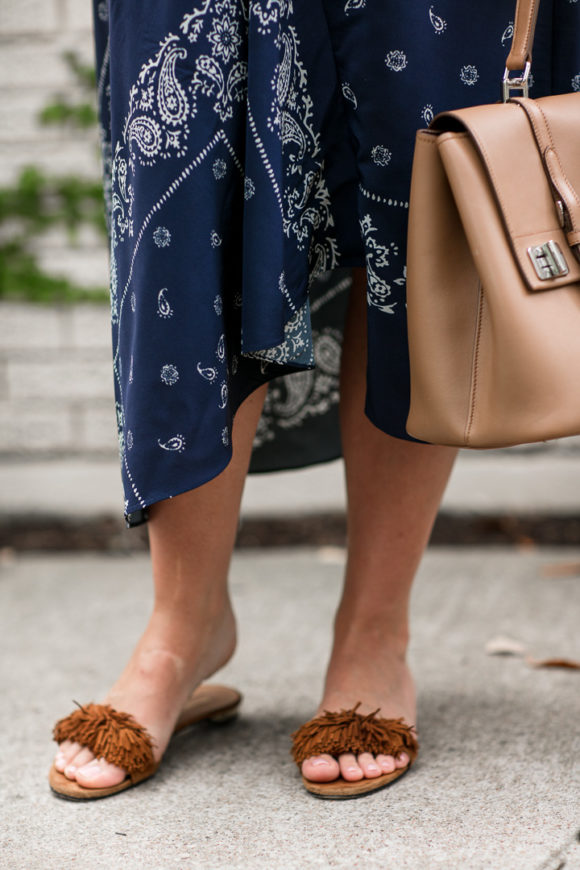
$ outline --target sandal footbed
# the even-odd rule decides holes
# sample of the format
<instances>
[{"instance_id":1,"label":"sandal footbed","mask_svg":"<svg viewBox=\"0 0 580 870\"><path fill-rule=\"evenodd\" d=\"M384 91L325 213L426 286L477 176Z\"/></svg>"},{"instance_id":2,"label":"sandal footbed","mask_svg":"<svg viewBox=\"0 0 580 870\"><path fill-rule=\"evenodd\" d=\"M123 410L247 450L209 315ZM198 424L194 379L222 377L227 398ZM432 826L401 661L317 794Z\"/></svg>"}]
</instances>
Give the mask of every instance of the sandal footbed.
<instances>
[{"instance_id":1,"label":"sandal footbed","mask_svg":"<svg viewBox=\"0 0 580 870\"><path fill-rule=\"evenodd\" d=\"M57 770L53 762L49 772L49 785L55 795L66 799L78 801L99 799L113 795L135 786L154 775L159 768L159 764L144 774L132 778L128 776L120 783L116 785L102 788L93 788L81 786L76 780L71 780Z\"/></svg>"}]
</instances>

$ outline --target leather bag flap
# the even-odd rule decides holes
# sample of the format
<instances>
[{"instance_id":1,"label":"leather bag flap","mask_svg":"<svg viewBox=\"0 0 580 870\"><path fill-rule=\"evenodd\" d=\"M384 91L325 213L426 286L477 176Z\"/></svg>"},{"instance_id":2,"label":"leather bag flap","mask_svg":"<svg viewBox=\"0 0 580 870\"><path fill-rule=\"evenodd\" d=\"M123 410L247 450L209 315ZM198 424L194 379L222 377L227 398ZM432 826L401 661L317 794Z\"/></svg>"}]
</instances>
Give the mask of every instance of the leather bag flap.
<instances>
[{"instance_id":1,"label":"leather bag flap","mask_svg":"<svg viewBox=\"0 0 580 870\"><path fill-rule=\"evenodd\" d=\"M580 142L580 94L573 93L535 100L523 99L489 105L471 107L437 115L430 128L440 133L442 142L447 136L468 135L474 144L483 164L513 252L527 287L535 291L552 289L580 281Z\"/></svg>"}]
</instances>

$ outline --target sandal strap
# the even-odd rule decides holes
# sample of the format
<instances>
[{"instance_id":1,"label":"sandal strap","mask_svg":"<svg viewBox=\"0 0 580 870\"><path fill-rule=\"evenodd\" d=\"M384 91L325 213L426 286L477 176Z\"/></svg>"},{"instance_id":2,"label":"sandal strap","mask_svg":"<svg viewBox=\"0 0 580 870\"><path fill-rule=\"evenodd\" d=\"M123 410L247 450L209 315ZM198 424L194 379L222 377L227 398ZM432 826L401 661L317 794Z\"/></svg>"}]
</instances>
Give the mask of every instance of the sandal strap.
<instances>
[{"instance_id":1,"label":"sandal strap","mask_svg":"<svg viewBox=\"0 0 580 870\"><path fill-rule=\"evenodd\" d=\"M78 705L79 709L57 722L53 730L53 739L59 743L67 739L75 741L89 748L97 758L103 757L106 761L125 769L130 776L144 772L154 766L153 747L153 739L146 729L139 724L131 714L120 712L107 704L90 703L84 706Z\"/></svg>"},{"instance_id":2,"label":"sandal strap","mask_svg":"<svg viewBox=\"0 0 580 870\"><path fill-rule=\"evenodd\" d=\"M405 724L403 718L391 719L376 716L378 710L365 715L357 713L360 701L352 709L335 712L326 711L303 725L291 735L293 741L292 754L295 761L299 766L307 758L323 754L337 755L351 752L355 754L366 752L377 754L396 755L404 751L414 760L418 751L419 744L409 725Z\"/></svg>"}]
</instances>

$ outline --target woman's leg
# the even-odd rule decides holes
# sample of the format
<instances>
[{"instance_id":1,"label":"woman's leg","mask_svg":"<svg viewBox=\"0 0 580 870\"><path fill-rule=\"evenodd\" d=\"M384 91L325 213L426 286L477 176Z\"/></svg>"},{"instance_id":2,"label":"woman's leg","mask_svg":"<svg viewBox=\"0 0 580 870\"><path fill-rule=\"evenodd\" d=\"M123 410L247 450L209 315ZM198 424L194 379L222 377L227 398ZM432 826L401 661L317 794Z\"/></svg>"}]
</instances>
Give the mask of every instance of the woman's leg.
<instances>
[{"instance_id":1,"label":"woman's leg","mask_svg":"<svg viewBox=\"0 0 580 870\"><path fill-rule=\"evenodd\" d=\"M402 718L410 725L416 724L415 685L405 660L408 637L408 607L412 581L427 542L456 453L456 449L420 444L390 437L371 424L364 414L366 379L366 270L355 268L343 350L341 381L341 426L348 498L348 557L342 598L335 619L334 640L323 697L318 712L348 708L361 701L361 714L380 708L380 716ZM305 760L302 771L310 780L329 781L341 775L348 780L375 777L405 765L409 759L365 754L358 756L346 754L336 759L326 755Z\"/></svg>"},{"instance_id":2,"label":"woman's leg","mask_svg":"<svg viewBox=\"0 0 580 870\"><path fill-rule=\"evenodd\" d=\"M154 586L154 606L149 622L127 665L104 701L117 709L130 713L149 730L156 742L155 758L159 759L165 750L181 708L194 688L226 663L233 653L236 640L235 622L227 587L228 570L236 533L241 496L250 458L253 439L267 389L263 386L246 400L236 414L233 430L233 458L223 473L205 485L154 505L151 510L149 529ZM125 770L97 759L89 749L65 740L56 761L57 769L86 787L102 787L116 784L125 778Z\"/></svg>"}]
</instances>

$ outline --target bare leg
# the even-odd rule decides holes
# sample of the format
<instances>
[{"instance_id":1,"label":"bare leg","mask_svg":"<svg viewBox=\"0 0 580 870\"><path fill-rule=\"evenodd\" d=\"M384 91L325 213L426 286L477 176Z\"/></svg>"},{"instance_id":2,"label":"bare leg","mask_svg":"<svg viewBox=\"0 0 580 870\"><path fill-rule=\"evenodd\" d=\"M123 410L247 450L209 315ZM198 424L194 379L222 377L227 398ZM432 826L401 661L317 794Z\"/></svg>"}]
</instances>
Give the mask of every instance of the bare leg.
<instances>
[{"instance_id":1,"label":"bare leg","mask_svg":"<svg viewBox=\"0 0 580 870\"><path fill-rule=\"evenodd\" d=\"M226 663L233 653L236 641L235 621L227 589L228 570L236 533L240 503L254 435L267 388L263 386L249 397L236 414L233 435L233 458L225 471L207 484L152 506L149 527L154 585L154 606L149 622L124 670L104 701L118 709L130 713L149 730L156 742L155 758L159 759L165 750L181 708L194 688ZM90 749L65 740L55 762L58 770L87 787L102 787L116 784L125 778L125 770L96 759Z\"/></svg>"},{"instance_id":2,"label":"bare leg","mask_svg":"<svg viewBox=\"0 0 580 870\"><path fill-rule=\"evenodd\" d=\"M452 448L418 444L390 437L373 426L364 414L366 375L366 274L364 269L355 269L343 351L341 383L341 423L348 498L348 558L342 598L335 619L334 642L319 712L351 707L360 700L362 713L381 708L380 716L397 718L402 716L410 726L416 723L415 686L405 660L408 640L408 608L411 585L429 535L456 453ZM305 760L301 769L310 780L329 781L341 776L349 781L378 776L408 763L408 757L373 756L367 753L357 757L347 754L336 759L326 755Z\"/></svg>"}]
</instances>

